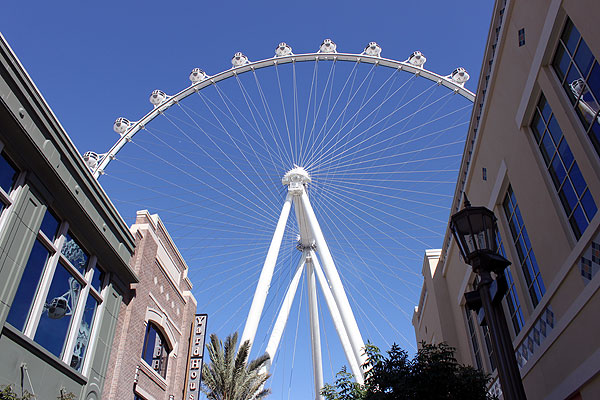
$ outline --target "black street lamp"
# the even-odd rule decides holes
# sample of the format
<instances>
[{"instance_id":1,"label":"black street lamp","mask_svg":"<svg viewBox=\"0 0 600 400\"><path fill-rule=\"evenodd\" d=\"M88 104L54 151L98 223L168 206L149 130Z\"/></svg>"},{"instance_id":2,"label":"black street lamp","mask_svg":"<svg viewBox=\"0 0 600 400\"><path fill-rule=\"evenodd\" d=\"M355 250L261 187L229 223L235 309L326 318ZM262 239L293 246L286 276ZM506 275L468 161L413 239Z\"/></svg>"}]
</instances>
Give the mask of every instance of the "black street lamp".
<instances>
[{"instance_id":1,"label":"black street lamp","mask_svg":"<svg viewBox=\"0 0 600 400\"><path fill-rule=\"evenodd\" d=\"M465 298L469 309L477 311L483 308L485 319L481 322L488 325L492 343L494 360L497 366L499 378L505 400L526 399L526 397L501 302L507 290L504 269L511 263L497 253L497 246L496 235L497 229L496 218L493 212L485 207L472 207L465 194L464 199L464 208L451 217L450 228L464 260L469 264L480 279L476 291L466 293ZM496 275L498 279L493 279L492 272Z\"/></svg>"}]
</instances>

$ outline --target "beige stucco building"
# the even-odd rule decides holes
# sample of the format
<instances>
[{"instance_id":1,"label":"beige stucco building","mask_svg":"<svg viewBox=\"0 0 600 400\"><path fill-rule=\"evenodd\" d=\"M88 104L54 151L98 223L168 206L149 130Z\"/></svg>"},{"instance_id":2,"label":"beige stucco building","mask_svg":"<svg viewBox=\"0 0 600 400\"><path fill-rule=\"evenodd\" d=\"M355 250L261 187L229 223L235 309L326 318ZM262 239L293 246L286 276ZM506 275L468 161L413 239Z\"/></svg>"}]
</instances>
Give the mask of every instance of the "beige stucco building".
<instances>
[{"instance_id":1,"label":"beige stucco building","mask_svg":"<svg viewBox=\"0 0 600 400\"><path fill-rule=\"evenodd\" d=\"M462 205L462 192L466 193L472 205L485 205L497 215L502 250L512 264L507 272L509 290L504 306L527 396L531 399L596 399L600 394L600 290L600 215L597 211L600 200L600 36L600 2L592 0L498 0L495 5L452 211L456 212ZM417 341L446 342L457 348L458 361L480 367L490 372L495 370L490 354L489 337L477 321L477 315L465 309L464 293L473 289L475 276L461 259L450 232L446 232L442 250L426 252L423 265L424 282L420 300L413 317ZM499 390L496 382L492 389Z\"/></svg>"}]
</instances>

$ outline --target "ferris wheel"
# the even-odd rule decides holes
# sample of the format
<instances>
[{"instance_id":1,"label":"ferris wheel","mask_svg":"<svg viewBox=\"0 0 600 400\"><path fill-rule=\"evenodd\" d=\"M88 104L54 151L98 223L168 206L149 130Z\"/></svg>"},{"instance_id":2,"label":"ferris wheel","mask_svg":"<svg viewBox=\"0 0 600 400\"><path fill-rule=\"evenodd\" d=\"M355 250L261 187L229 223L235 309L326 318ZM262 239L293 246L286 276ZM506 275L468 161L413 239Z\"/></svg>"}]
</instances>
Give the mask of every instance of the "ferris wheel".
<instances>
[{"instance_id":1,"label":"ferris wheel","mask_svg":"<svg viewBox=\"0 0 600 400\"><path fill-rule=\"evenodd\" d=\"M461 67L444 76L425 69L426 57L416 50L404 62L382 57L380 45L371 41L360 54L338 52L335 42L326 38L316 52L295 54L287 43L279 43L273 57L252 62L240 51L233 56L230 68L212 76L197 67L189 74L190 85L172 96L158 89L150 94L151 110L137 122L121 116L113 125L119 137L107 153L86 152L83 158L124 216L143 208L159 214L188 264L199 309L212 315L209 330L223 337L237 330L253 345L253 355L269 353L273 376L281 375L282 397L289 396L292 382L304 380L303 390L316 399L324 382L331 382L342 364L346 364L358 382L363 380L364 345L367 340L385 348L395 341L408 348L415 347L410 337L412 310L419 300L424 250L441 247L465 141L474 94L464 87L470 75ZM314 386L304 382L311 374Z\"/></svg>"}]
</instances>

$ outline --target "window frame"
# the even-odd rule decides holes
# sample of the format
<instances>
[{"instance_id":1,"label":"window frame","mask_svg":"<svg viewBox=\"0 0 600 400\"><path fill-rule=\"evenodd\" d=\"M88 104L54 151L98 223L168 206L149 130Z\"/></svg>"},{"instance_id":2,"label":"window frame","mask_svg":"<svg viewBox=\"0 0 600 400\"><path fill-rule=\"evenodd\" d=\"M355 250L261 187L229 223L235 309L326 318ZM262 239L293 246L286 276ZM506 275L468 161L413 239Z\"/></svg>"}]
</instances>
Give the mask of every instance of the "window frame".
<instances>
[{"instance_id":1,"label":"window frame","mask_svg":"<svg viewBox=\"0 0 600 400\"><path fill-rule=\"evenodd\" d=\"M528 124L533 146L541 164L541 169L545 170L550 192L562 210L565 223L569 228L575 243L579 241L591 223L598 211L598 207L590 188L567 139L565 131L561 126L551 104L543 90L540 90ZM561 197L564 187L571 188L576 199L574 204L565 205ZM557 187L552 171L555 171L555 159L559 162L564 174L561 182ZM553 148L548 162L543 154L544 140L550 136L550 143ZM584 206L584 199L586 195L590 196L596 210L588 217L588 210ZM585 186L581 191L581 194L577 193L577 187L574 180L575 170L577 170ZM586 225L580 227L576 220L575 212L579 209L586 221ZM557 144L554 136L555 132L551 132L552 119L561 133ZM568 150L572 159L570 165L565 164L563 152ZM545 116L540 106L543 102L548 109L549 115ZM542 133L535 126L536 121L542 124ZM574 218L577 226L573 226L572 218Z\"/></svg>"},{"instance_id":2,"label":"window frame","mask_svg":"<svg viewBox=\"0 0 600 400\"><path fill-rule=\"evenodd\" d=\"M548 62L549 70L551 70L560 90L561 95L565 97L568 106L575 117L580 128L586 138L588 144L592 149L596 156L600 158L600 137L596 138L592 138L593 134L592 129L594 125L594 121L597 121L600 131L600 108L596 113L587 127L582 121L583 115L577 110L583 91L573 103L569 91L565 86L568 74L571 69L575 68L578 74L585 82L585 86L590 90L588 83L595 65L600 69L600 59L592 52L580 31L569 16L566 14L555 39L551 55ZM568 48L562 39L569 24L569 22L579 35L576 46L576 52L579 49L581 42L585 43L593 58L588 73L584 76L579 67L575 61L575 55L570 54ZM564 73L564 78L560 77L557 59L560 49L566 50L569 61L569 65L565 71L560 70L560 74ZM600 97L597 101L600 106ZM595 98L600 96L593 95Z\"/></svg>"},{"instance_id":3,"label":"window frame","mask_svg":"<svg viewBox=\"0 0 600 400\"><path fill-rule=\"evenodd\" d=\"M146 320L145 332L142 347L141 361L142 361L154 372L162 379L165 380L167 379L169 364L169 358L173 350L172 345L168 337L160 324L153 320ZM144 356L147 351L148 335L150 331L150 327L152 327L161 340L161 345L165 353L164 356L165 363L164 370L164 375L159 371L154 368L152 364L148 363ZM154 356L154 349L152 355Z\"/></svg>"},{"instance_id":4,"label":"window frame","mask_svg":"<svg viewBox=\"0 0 600 400\"><path fill-rule=\"evenodd\" d=\"M98 333L97 326L102 317L104 311L106 294L109 282L109 274L99 266L95 255L88 253L88 259L83 274L74 266L61 251L66 239L66 235L69 231L69 222L62 219L48 207L42 218L50 211L60 224L53 241L39 228L35 240L40 242L48 251L49 255L40 275L40 279L30 306L30 310L26 318L23 330L15 329L64 363L70 368L85 376L89 374L92 359L89 355L96 344ZM76 303L73 310L62 346L61 355L56 356L42 345L36 342L35 338L44 309L49 291L59 263L81 286ZM83 362L78 369L70 366L87 300L90 294L96 302L96 309L90 327L90 332L83 355ZM99 291L94 288L92 283L94 271L99 268L104 272ZM72 238L77 237L73 233ZM85 247L81 247L85 252Z\"/></svg>"},{"instance_id":5,"label":"window frame","mask_svg":"<svg viewBox=\"0 0 600 400\"><path fill-rule=\"evenodd\" d=\"M463 306L464 312L465 323L467 331L467 335L469 339L469 347L471 351L471 356L475 363L475 367L480 370L484 371L484 365L483 360L481 356L481 349L482 347L480 342L478 333L479 329L476 327L479 325L477 320L473 318L474 312L466 306Z\"/></svg>"},{"instance_id":6,"label":"window frame","mask_svg":"<svg viewBox=\"0 0 600 400\"><path fill-rule=\"evenodd\" d=\"M508 319L510 320L515 338L525 326L525 319L517 285L513 271L511 268L512 262L511 265L507 266L503 273L504 273L508 288L504 299L505 307L505 311L507 311ZM503 240L503 236L499 231L499 226L496 237L498 250L499 254L508 259L509 258L506 253L505 244ZM510 231L508 235L512 235Z\"/></svg>"},{"instance_id":7,"label":"window frame","mask_svg":"<svg viewBox=\"0 0 600 400\"><path fill-rule=\"evenodd\" d=\"M519 279L524 283L521 293L525 293L528 300L526 303L520 302L523 308L523 304L527 304L531 307L529 311L535 310L542 300L546 292L545 284L542 277L541 271L539 271L539 264L537 265L539 273L535 276L540 278L540 280L543 286L543 292L537 302L534 301L531 295L530 286L534 285L535 281L528 282L527 276L524 270L524 264L527 260L527 256L524 261L519 257L519 253L516 248L515 239L510 228L510 220L511 216L507 215L504 203L511 190L514 196L514 190L510 181L503 192L503 194L499 207L502 209L503 221L506 225L506 232L510 240L504 241L505 251L508 247L510 250L510 254L518 256L513 260L518 260L518 268L515 268L518 272ZM517 239L522 235L522 231L527 228L523 219L522 226L523 227L519 227L519 233ZM530 239L529 240L531 248L528 250L527 255L531 253L535 254L533 250L533 245ZM518 208L520 213L520 207L515 194L515 203ZM513 210L511 214L516 216ZM529 233L527 233L527 237L529 238ZM521 213L521 220L523 218ZM540 285L540 292L542 288Z\"/></svg>"},{"instance_id":8,"label":"window frame","mask_svg":"<svg viewBox=\"0 0 600 400\"><path fill-rule=\"evenodd\" d=\"M9 156L4 151L4 143L0 140L0 156L6 159L14 167L17 174L14 184L9 193L8 193L0 186L0 203L2 208L0 212L0 230L3 229L6 222L6 215L8 215L8 210L12 208L21 191L23 185L25 181L25 177L26 173L18 168Z\"/></svg>"}]
</instances>

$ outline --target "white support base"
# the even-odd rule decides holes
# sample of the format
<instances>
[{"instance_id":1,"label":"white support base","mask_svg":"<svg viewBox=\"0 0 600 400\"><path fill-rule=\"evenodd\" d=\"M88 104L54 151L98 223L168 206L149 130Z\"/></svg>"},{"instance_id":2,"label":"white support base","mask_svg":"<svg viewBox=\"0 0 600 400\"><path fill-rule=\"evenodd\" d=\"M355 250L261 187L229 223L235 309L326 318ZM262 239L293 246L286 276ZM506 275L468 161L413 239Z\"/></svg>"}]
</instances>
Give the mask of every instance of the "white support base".
<instances>
[{"instance_id":1,"label":"white support base","mask_svg":"<svg viewBox=\"0 0 600 400\"><path fill-rule=\"evenodd\" d=\"M308 293L309 313L315 392L315 400L322 400L320 393L323 383L322 359L316 283L319 282L336 330L351 370L357 382L363 384L364 376L361 366L366 362L363 352L364 343L334 262L306 192L306 185L311 180L303 169L298 168L289 172L284 179L284 184L288 184L288 192L267 254L242 336L241 344L248 339L252 346L269 289L292 203L295 202L296 217L300 234L299 245L302 255L297 265L295 273L287 290L265 351L270 357L269 367L277 352L290 312L302 273L305 267ZM321 268L317 251L324 268Z\"/></svg>"}]
</instances>

